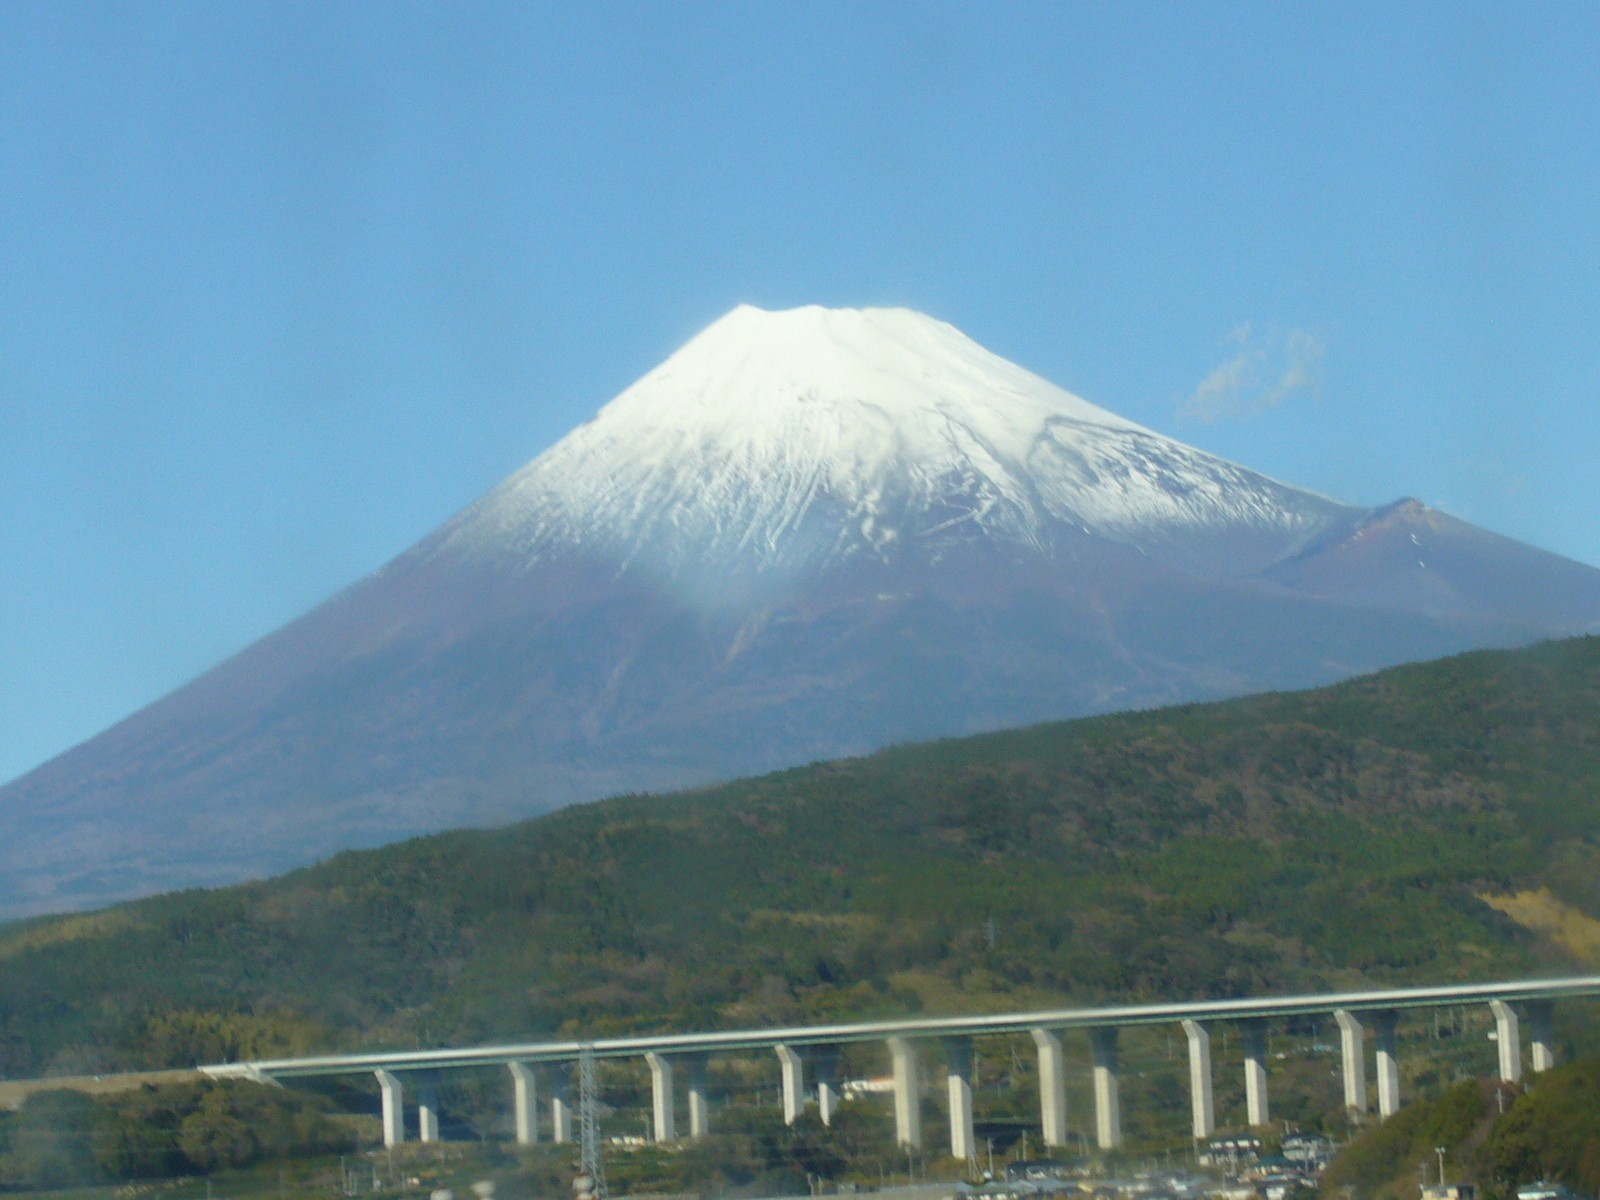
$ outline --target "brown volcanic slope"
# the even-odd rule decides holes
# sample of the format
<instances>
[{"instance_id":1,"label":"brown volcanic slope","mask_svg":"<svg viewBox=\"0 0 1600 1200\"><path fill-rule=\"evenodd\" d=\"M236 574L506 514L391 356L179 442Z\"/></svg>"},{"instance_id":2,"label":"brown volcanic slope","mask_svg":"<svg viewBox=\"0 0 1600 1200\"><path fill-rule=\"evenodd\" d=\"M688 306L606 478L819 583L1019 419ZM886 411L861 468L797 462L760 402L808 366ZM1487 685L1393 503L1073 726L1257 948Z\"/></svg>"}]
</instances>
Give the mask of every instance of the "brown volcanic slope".
<instances>
[{"instance_id":1,"label":"brown volcanic slope","mask_svg":"<svg viewBox=\"0 0 1600 1200\"><path fill-rule=\"evenodd\" d=\"M1478 528L1409 498L1371 512L1348 530L1337 530L1264 573L1265 577L1301 592L1349 603L1398 607L1447 618L1467 614L1490 619L1499 614L1516 614L1530 626L1551 625L1559 628L1582 611L1592 580L1592 568Z\"/></svg>"},{"instance_id":2,"label":"brown volcanic slope","mask_svg":"<svg viewBox=\"0 0 1600 1200\"><path fill-rule=\"evenodd\" d=\"M0 790L0 915L82 907L174 887L224 883L445 826L502 821L606 793L665 789L926 738L1120 709L1316 685L1392 663L1600 628L1600 571L1486 532L1409 501L1375 511L1352 509L1255 475L1092 408L916 314L739 311L697 339L581 429L395 562L173 694Z\"/></svg>"}]
</instances>

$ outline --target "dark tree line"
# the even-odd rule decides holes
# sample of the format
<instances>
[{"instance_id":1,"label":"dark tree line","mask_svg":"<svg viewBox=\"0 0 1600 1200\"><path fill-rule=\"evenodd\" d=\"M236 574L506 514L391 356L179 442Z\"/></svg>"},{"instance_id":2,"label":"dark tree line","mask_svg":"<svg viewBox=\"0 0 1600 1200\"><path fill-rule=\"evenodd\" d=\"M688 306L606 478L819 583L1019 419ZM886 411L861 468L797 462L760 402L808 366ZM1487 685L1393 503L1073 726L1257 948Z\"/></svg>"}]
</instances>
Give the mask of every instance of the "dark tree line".
<instances>
[{"instance_id":1,"label":"dark tree line","mask_svg":"<svg viewBox=\"0 0 1600 1200\"><path fill-rule=\"evenodd\" d=\"M159 1086L147 1085L133 1091L98 1097L64 1089L35 1092L17 1112L0 1119L0 1180L11 1189L35 1189L207 1173L266 1160L353 1149L355 1140L348 1127L332 1119L314 1096L239 1080L209 1080Z\"/></svg>"}]
</instances>

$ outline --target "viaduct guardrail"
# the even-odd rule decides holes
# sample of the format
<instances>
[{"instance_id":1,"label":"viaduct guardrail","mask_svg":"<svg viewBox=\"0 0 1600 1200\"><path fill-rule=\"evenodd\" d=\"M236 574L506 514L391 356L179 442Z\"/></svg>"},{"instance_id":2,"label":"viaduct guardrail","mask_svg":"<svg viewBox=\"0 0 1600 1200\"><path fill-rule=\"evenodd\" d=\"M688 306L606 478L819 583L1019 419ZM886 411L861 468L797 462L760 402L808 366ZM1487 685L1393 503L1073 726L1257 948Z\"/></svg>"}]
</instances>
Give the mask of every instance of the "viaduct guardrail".
<instances>
[{"instance_id":1,"label":"viaduct guardrail","mask_svg":"<svg viewBox=\"0 0 1600 1200\"><path fill-rule=\"evenodd\" d=\"M657 1141L676 1140L676 1074L685 1075L689 1137L701 1137L710 1130L706 1066L708 1055L772 1050L779 1061L784 1118L792 1124L805 1109L805 1071L814 1075L820 1118L830 1124L839 1102L838 1059L841 1045L884 1042L892 1062L896 1137L903 1146L920 1147L924 1141L920 1108L922 1041L941 1041L945 1056L952 1156L969 1159L976 1153L971 1085L973 1038L1027 1032L1035 1043L1039 1062L1039 1125L1047 1148L1067 1145L1064 1032L1086 1030L1091 1044L1096 1143L1109 1150L1122 1143L1117 1046L1121 1028L1178 1023L1187 1038L1193 1136L1204 1139L1216 1131L1209 1031L1218 1023L1237 1025L1242 1033L1248 1122L1255 1127L1269 1121L1267 1034L1271 1021L1330 1015L1339 1027L1345 1105L1356 1112L1369 1110L1364 1042L1369 1025L1375 1037L1377 1114L1387 1118L1401 1105L1396 1030L1402 1013L1485 1003L1495 1021L1499 1077L1513 1083L1522 1077L1520 1012L1529 1019L1531 1069L1538 1073L1553 1065L1552 1007L1557 1000L1600 997L1600 975L1569 978L1211 1001L1186 1002L597 1039L593 1041L545 1041L417 1051L301 1057L213 1065L200 1068L211 1077L243 1076L267 1081L373 1072L380 1086L386 1146L405 1140L403 1075L418 1075L418 1130L424 1142L438 1138L437 1075L444 1071L502 1065L510 1072L516 1138L525 1145L538 1141L540 1078L549 1094L549 1130L554 1142L570 1141L573 1135L569 1086L572 1063L584 1052L599 1058L644 1058L652 1075L652 1134Z\"/></svg>"}]
</instances>

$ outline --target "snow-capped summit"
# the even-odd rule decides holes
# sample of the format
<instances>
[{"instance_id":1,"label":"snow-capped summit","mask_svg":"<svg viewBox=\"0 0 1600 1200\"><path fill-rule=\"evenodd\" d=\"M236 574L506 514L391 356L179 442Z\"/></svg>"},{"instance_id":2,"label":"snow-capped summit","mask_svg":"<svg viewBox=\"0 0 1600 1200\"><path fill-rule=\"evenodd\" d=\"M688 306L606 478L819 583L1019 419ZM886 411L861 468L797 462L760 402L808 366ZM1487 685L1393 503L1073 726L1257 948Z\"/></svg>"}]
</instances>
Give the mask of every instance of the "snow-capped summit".
<instances>
[{"instance_id":1,"label":"snow-capped summit","mask_svg":"<svg viewBox=\"0 0 1600 1200\"><path fill-rule=\"evenodd\" d=\"M1185 534L1255 535L1268 543L1249 565L1260 566L1338 513L1339 506L1196 450L1111 413L993 354L948 324L906 309L830 309L813 306L775 313L742 305L713 324L462 516L447 538L452 549L532 560L578 547L670 573L686 569L760 573L826 566L860 556L882 559L979 537L1053 557L1064 530L1151 549Z\"/></svg>"},{"instance_id":2,"label":"snow-capped summit","mask_svg":"<svg viewBox=\"0 0 1600 1200\"><path fill-rule=\"evenodd\" d=\"M0 916L90 905L158 889L232 882L423 831L506 819L621 791L659 790L933 737L1126 708L1317 684L1395 662L1600 628L1600 571L1474 528L1413 501L1371 510L1338 505L1137 426L991 354L947 324L901 309L763 311L745 306L716 322L566 438L386 567L193 682L0 791Z\"/></svg>"}]
</instances>

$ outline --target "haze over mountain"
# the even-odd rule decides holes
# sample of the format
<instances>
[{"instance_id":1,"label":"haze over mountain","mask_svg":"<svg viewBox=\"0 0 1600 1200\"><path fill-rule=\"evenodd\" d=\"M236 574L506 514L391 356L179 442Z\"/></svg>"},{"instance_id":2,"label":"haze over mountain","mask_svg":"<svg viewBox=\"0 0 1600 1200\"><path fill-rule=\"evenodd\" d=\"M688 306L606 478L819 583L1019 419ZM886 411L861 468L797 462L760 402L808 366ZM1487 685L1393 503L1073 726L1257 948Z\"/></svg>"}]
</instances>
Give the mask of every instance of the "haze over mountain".
<instances>
[{"instance_id":1,"label":"haze over mountain","mask_svg":"<svg viewBox=\"0 0 1600 1200\"><path fill-rule=\"evenodd\" d=\"M1294 488L1127 422L989 353L948 325L906 310L741 309L715 323L581 427L386 567L152 706L0 790L0 913L79 907L172 887L233 881L427 830L506 819L624 790L656 790L869 750L882 744L1112 710L1316 684L1401 661L1600 628L1600 571L1470 526L1409 499L1368 511Z\"/></svg>"}]
</instances>

